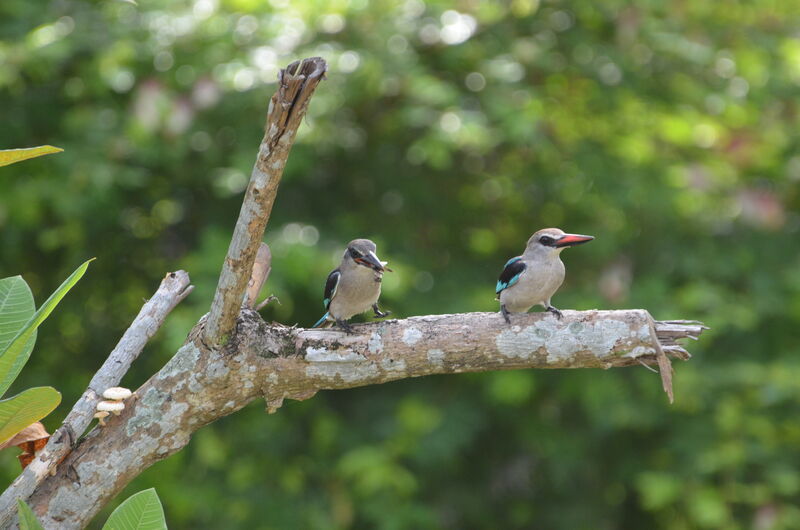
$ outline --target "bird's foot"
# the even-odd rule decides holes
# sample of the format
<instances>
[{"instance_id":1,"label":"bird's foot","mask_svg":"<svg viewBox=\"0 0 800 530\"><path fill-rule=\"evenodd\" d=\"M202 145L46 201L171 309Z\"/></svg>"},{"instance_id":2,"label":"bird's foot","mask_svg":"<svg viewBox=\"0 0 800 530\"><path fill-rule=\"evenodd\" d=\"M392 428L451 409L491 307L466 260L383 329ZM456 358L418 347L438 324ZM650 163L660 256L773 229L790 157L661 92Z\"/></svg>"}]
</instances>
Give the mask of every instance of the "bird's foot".
<instances>
[{"instance_id":1,"label":"bird's foot","mask_svg":"<svg viewBox=\"0 0 800 530\"><path fill-rule=\"evenodd\" d=\"M561 311L556 308L552 306L547 306L546 308L546 312L549 312L553 314L557 319L561 319L563 315Z\"/></svg>"},{"instance_id":2,"label":"bird's foot","mask_svg":"<svg viewBox=\"0 0 800 530\"><path fill-rule=\"evenodd\" d=\"M389 316L391 313L391 311L384 311L386 312L381 311L376 302L372 307L373 310L376 317L381 318Z\"/></svg>"},{"instance_id":3,"label":"bird's foot","mask_svg":"<svg viewBox=\"0 0 800 530\"><path fill-rule=\"evenodd\" d=\"M500 309L501 313L507 324L511 324L509 313L504 304L501 304Z\"/></svg>"},{"instance_id":4,"label":"bird's foot","mask_svg":"<svg viewBox=\"0 0 800 530\"><path fill-rule=\"evenodd\" d=\"M353 334L355 331L352 326L346 321L342 319L336 319L336 324L344 330L346 334Z\"/></svg>"}]
</instances>

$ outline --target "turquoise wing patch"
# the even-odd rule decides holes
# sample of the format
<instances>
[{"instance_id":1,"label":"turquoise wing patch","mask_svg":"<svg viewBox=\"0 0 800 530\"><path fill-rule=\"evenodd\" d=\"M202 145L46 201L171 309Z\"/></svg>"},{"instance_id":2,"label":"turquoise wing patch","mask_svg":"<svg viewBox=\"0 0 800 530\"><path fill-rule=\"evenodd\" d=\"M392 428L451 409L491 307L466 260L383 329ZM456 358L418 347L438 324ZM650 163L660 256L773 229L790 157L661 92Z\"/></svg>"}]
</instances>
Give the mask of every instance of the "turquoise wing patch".
<instances>
[{"instance_id":1,"label":"turquoise wing patch","mask_svg":"<svg viewBox=\"0 0 800 530\"><path fill-rule=\"evenodd\" d=\"M503 290L516 284L526 268L525 263L521 261L521 256L517 256L507 261L496 285L496 294L499 294Z\"/></svg>"},{"instance_id":2,"label":"turquoise wing patch","mask_svg":"<svg viewBox=\"0 0 800 530\"><path fill-rule=\"evenodd\" d=\"M325 308L328 309L332 299L335 295L341 275L340 271L337 269L330 273L327 279L325 287L323 303Z\"/></svg>"}]
</instances>

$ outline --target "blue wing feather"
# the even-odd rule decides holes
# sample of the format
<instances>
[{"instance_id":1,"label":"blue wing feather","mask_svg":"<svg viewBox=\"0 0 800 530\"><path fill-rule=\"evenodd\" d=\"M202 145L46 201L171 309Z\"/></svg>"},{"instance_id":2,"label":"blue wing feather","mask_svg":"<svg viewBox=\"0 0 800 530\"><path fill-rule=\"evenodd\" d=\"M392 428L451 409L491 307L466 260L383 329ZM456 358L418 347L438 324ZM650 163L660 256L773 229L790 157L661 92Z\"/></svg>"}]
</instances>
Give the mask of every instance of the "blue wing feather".
<instances>
[{"instance_id":1,"label":"blue wing feather","mask_svg":"<svg viewBox=\"0 0 800 530\"><path fill-rule=\"evenodd\" d=\"M336 293L341 275L339 269L336 269L331 272L327 278L325 286L323 303L326 309L328 309L332 300ZM329 318L329 310L311 327L315 328L319 326Z\"/></svg>"},{"instance_id":2,"label":"blue wing feather","mask_svg":"<svg viewBox=\"0 0 800 530\"><path fill-rule=\"evenodd\" d=\"M339 269L336 269L330 273L327 279L324 292L324 296L323 303L326 309L328 309L331 302L336 293L339 282L341 275Z\"/></svg>"},{"instance_id":3,"label":"blue wing feather","mask_svg":"<svg viewBox=\"0 0 800 530\"><path fill-rule=\"evenodd\" d=\"M527 268L520 255L507 261L496 285L496 294L499 294L503 290L515 284L519 279L522 273Z\"/></svg>"},{"instance_id":4,"label":"blue wing feather","mask_svg":"<svg viewBox=\"0 0 800 530\"><path fill-rule=\"evenodd\" d=\"M322 323L326 321L329 316L329 313L327 312L311 327L314 328L319 327Z\"/></svg>"}]
</instances>

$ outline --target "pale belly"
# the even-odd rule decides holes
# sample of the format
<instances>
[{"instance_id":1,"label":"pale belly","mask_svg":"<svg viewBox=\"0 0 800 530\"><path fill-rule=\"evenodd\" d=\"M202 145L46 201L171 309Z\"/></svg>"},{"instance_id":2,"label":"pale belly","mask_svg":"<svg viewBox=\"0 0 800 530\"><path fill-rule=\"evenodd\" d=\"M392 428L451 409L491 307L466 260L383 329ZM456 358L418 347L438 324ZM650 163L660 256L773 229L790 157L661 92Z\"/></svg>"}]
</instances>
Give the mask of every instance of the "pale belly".
<instances>
[{"instance_id":1,"label":"pale belly","mask_svg":"<svg viewBox=\"0 0 800 530\"><path fill-rule=\"evenodd\" d=\"M517 283L501 292L500 297L500 302L505 305L506 309L511 312L525 312L535 305L547 306L552 296L562 284L564 279L564 268L560 261L547 270L532 271L528 269L523 272Z\"/></svg>"},{"instance_id":2,"label":"pale belly","mask_svg":"<svg viewBox=\"0 0 800 530\"><path fill-rule=\"evenodd\" d=\"M369 309L378 301L381 290L381 281L375 281L375 273L366 269L370 274L361 274L353 278L343 278L329 307L330 314L333 318L346 320Z\"/></svg>"}]
</instances>

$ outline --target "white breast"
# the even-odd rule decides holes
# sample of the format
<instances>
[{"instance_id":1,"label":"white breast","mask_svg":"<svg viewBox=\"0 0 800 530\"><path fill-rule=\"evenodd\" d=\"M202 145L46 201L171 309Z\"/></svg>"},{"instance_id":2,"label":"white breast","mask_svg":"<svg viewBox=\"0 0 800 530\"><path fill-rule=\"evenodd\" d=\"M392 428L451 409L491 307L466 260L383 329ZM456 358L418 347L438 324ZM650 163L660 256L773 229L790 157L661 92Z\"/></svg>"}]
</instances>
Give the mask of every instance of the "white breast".
<instances>
[{"instance_id":1,"label":"white breast","mask_svg":"<svg viewBox=\"0 0 800 530\"><path fill-rule=\"evenodd\" d=\"M564 266L559 258L552 259L531 261L522 258L527 267L515 284L500 293L500 302L505 305L507 310L511 312L525 312L535 305L540 304L544 306L550 305L550 299L563 282L565 274Z\"/></svg>"},{"instance_id":2,"label":"white breast","mask_svg":"<svg viewBox=\"0 0 800 530\"><path fill-rule=\"evenodd\" d=\"M381 289L381 282L375 280L380 276L374 271L364 266L358 266L352 269L343 271L336 293L329 306L329 310L332 317L346 320L357 314L367 311L378 301Z\"/></svg>"}]
</instances>

